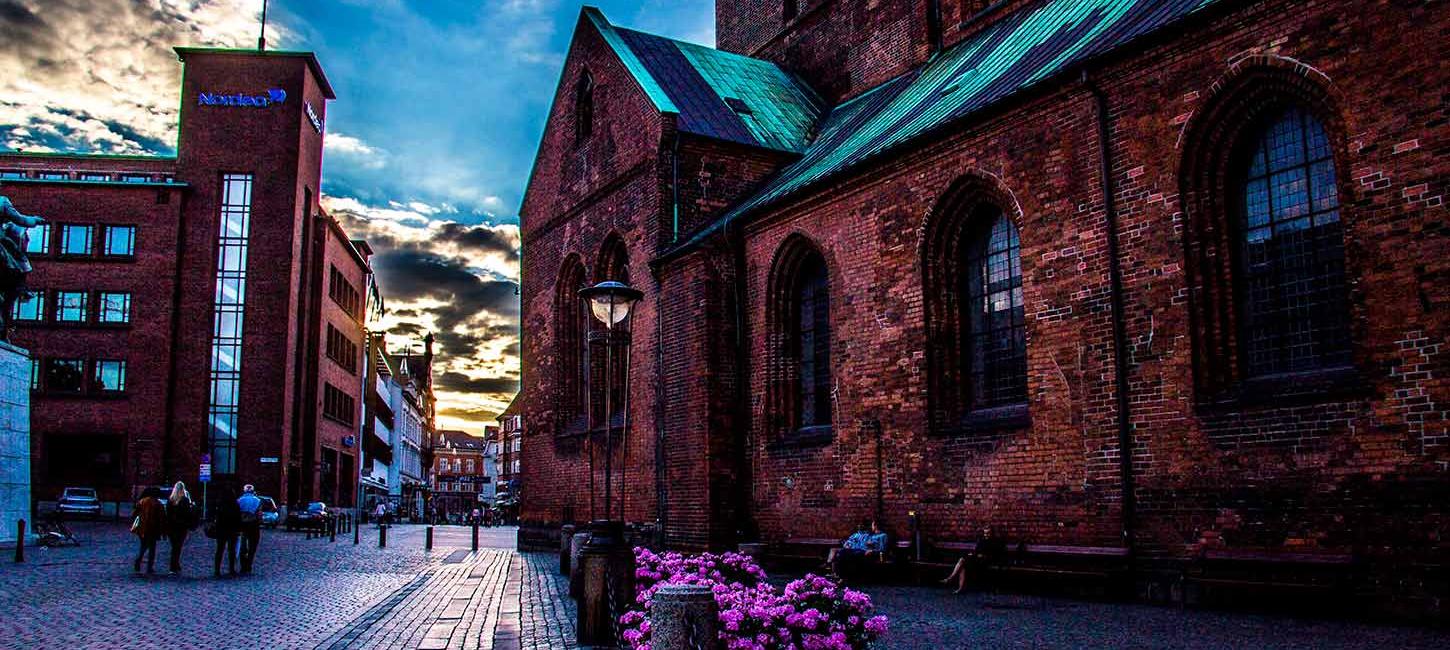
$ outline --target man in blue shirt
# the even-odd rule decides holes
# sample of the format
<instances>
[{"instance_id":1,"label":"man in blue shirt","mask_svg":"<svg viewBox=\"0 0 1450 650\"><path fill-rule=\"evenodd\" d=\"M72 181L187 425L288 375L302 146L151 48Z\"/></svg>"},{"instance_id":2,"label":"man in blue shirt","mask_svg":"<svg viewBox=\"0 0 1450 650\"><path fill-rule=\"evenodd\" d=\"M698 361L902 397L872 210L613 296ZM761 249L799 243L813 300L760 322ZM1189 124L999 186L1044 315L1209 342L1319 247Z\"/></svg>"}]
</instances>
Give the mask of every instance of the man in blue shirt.
<instances>
[{"instance_id":1,"label":"man in blue shirt","mask_svg":"<svg viewBox=\"0 0 1450 650\"><path fill-rule=\"evenodd\" d=\"M251 574L256 549L260 539L261 500L255 493L254 485L248 484L243 487L243 495L236 500L240 511L240 529L242 540L241 558L242 574Z\"/></svg>"},{"instance_id":2,"label":"man in blue shirt","mask_svg":"<svg viewBox=\"0 0 1450 650\"><path fill-rule=\"evenodd\" d=\"M829 567L833 574L839 576L839 570L843 562L851 562L872 558L882 561L887 546L888 538L887 534L880 530L878 523L873 520L867 525L863 525L855 532L844 540L840 548L831 549L824 567Z\"/></svg>"}]
</instances>

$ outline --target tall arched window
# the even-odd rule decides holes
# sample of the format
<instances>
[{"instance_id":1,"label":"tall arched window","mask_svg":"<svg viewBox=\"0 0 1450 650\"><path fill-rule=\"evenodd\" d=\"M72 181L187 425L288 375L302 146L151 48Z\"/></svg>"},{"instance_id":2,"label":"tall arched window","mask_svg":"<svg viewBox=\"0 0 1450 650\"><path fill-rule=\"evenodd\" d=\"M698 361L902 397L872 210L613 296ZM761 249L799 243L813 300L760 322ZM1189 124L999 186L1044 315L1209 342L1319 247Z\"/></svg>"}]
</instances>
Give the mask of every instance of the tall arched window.
<instances>
[{"instance_id":1,"label":"tall arched window","mask_svg":"<svg viewBox=\"0 0 1450 650\"><path fill-rule=\"evenodd\" d=\"M626 371L628 365L623 357L632 348L615 346L611 354L607 354L603 347L609 333L603 323L591 316L588 320L591 341L596 342L590 349L591 413L590 421L592 427L603 427L606 407L612 409L612 418L616 426L622 425L627 382ZM630 285L628 252L622 240L615 234L605 240L595 266L594 284L610 280ZM612 373L609 398L606 404L605 372Z\"/></svg>"},{"instance_id":2,"label":"tall arched window","mask_svg":"<svg viewBox=\"0 0 1450 650\"><path fill-rule=\"evenodd\" d=\"M589 359L586 334L590 317L577 292L585 286L585 269L577 256L570 256L561 267L556 285L555 306L555 350L557 395L560 432L568 433L584 429L588 394L588 381Z\"/></svg>"},{"instance_id":3,"label":"tall arched window","mask_svg":"<svg viewBox=\"0 0 1450 650\"><path fill-rule=\"evenodd\" d=\"M830 318L830 306L828 276L824 261L818 254L803 260L796 282L794 309L791 322L794 327L791 338L797 371L796 411L800 427L831 425L832 419L831 399Z\"/></svg>"},{"instance_id":4,"label":"tall arched window","mask_svg":"<svg viewBox=\"0 0 1450 650\"><path fill-rule=\"evenodd\" d=\"M1319 120L1295 105L1270 114L1239 146L1238 218L1240 347L1245 378L1350 365L1350 330L1347 308L1343 242L1338 191L1333 155L1326 132Z\"/></svg>"},{"instance_id":5,"label":"tall arched window","mask_svg":"<svg viewBox=\"0 0 1450 650\"><path fill-rule=\"evenodd\" d=\"M942 433L973 433L1028 425L1026 332L1019 234L1012 217L1000 206L1015 205L1009 194L989 178L969 174L955 183L934 208L923 234L923 285L927 332L928 401L933 430Z\"/></svg>"},{"instance_id":6,"label":"tall arched window","mask_svg":"<svg viewBox=\"0 0 1450 650\"><path fill-rule=\"evenodd\" d=\"M594 117L594 81L589 71L584 70L576 84L574 108L575 113L574 118L576 143L582 142L588 138L592 133Z\"/></svg>"},{"instance_id":7,"label":"tall arched window","mask_svg":"<svg viewBox=\"0 0 1450 650\"><path fill-rule=\"evenodd\" d=\"M1026 339L1019 238L1015 225L993 205L982 205L972 219L974 226L971 239L965 249L962 280L963 307L966 311L962 318L962 345L966 360L965 404L973 410L1026 403L1027 394Z\"/></svg>"},{"instance_id":8,"label":"tall arched window","mask_svg":"<svg viewBox=\"0 0 1450 650\"><path fill-rule=\"evenodd\" d=\"M833 418L830 301L830 280L825 259L817 248L803 236L796 235L788 238L778 251L774 260L767 290L768 354L767 374L768 426L779 435L792 436L806 434L802 439L828 440L815 434L828 434Z\"/></svg>"}]
</instances>

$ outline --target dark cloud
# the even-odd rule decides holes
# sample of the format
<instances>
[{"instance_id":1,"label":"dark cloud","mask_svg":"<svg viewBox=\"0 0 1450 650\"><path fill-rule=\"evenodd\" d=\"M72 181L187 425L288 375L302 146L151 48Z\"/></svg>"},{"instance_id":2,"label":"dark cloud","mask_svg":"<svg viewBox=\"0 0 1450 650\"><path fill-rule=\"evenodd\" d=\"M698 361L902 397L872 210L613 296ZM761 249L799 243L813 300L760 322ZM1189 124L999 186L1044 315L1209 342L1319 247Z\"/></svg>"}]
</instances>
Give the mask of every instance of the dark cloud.
<instances>
[{"instance_id":1,"label":"dark cloud","mask_svg":"<svg viewBox=\"0 0 1450 650\"><path fill-rule=\"evenodd\" d=\"M460 248L488 252L502 253L510 261L517 261L519 254L518 243L503 230L483 225L469 226L455 222L448 222L441 227L437 235L438 240L455 242Z\"/></svg>"},{"instance_id":2,"label":"dark cloud","mask_svg":"<svg viewBox=\"0 0 1450 650\"><path fill-rule=\"evenodd\" d=\"M446 303L445 307L433 312L439 316L440 330L450 330L452 326L465 322L469 316L485 311L517 320L519 312L519 299L516 294L517 284L511 281L482 278L466 267L462 261L429 252L400 249L386 252L373 257L373 267L385 296L407 301L431 298Z\"/></svg>"},{"instance_id":3,"label":"dark cloud","mask_svg":"<svg viewBox=\"0 0 1450 650\"><path fill-rule=\"evenodd\" d=\"M519 387L519 382L518 378L500 377L472 378L458 372L445 372L435 377L434 382L435 388L448 391L470 393L480 393L509 394L516 393Z\"/></svg>"},{"instance_id":4,"label":"dark cloud","mask_svg":"<svg viewBox=\"0 0 1450 650\"><path fill-rule=\"evenodd\" d=\"M485 407L446 407L438 409L438 416L451 417L474 422L480 422L486 424L492 424L497 418L499 411Z\"/></svg>"}]
</instances>

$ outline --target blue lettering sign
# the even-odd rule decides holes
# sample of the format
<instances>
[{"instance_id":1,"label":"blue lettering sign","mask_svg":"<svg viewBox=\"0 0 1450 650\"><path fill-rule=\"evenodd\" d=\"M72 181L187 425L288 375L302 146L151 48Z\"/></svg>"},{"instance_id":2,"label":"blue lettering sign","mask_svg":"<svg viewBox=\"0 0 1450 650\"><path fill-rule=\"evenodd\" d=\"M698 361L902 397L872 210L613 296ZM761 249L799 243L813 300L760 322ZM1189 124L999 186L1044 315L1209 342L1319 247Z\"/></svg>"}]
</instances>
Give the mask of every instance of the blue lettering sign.
<instances>
[{"instance_id":1,"label":"blue lettering sign","mask_svg":"<svg viewBox=\"0 0 1450 650\"><path fill-rule=\"evenodd\" d=\"M308 102L304 102L304 107L305 113L315 131L319 134L323 132L324 127L323 122L315 112L312 106Z\"/></svg>"},{"instance_id":2,"label":"blue lettering sign","mask_svg":"<svg viewBox=\"0 0 1450 650\"><path fill-rule=\"evenodd\" d=\"M261 94L256 95L240 93L215 93L201 92L198 96L198 105L213 106L266 107L274 104L279 104L284 102L287 96L286 92L279 88L272 88Z\"/></svg>"}]
</instances>

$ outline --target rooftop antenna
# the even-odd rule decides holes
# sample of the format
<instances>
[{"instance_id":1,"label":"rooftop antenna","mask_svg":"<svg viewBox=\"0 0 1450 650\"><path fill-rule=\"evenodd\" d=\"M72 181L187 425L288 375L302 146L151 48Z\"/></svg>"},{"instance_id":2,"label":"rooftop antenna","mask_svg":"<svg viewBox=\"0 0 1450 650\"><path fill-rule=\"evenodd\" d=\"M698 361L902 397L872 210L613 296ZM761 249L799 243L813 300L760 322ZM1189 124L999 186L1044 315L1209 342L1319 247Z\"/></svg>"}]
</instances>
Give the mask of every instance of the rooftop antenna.
<instances>
[{"instance_id":1,"label":"rooftop antenna","mask_svg":"<svg viewBox=\"0 0 1450 650\"><path fill-rule=\"evenodd\" d=\"M258 51L265 51L266 42L265 37L266 17L268 0L263 0L263 5L261 15L261 32L258 41Z\"/></svg>"}]
</instances>

